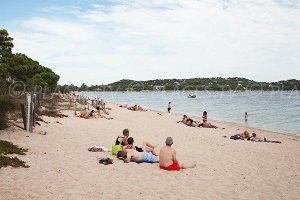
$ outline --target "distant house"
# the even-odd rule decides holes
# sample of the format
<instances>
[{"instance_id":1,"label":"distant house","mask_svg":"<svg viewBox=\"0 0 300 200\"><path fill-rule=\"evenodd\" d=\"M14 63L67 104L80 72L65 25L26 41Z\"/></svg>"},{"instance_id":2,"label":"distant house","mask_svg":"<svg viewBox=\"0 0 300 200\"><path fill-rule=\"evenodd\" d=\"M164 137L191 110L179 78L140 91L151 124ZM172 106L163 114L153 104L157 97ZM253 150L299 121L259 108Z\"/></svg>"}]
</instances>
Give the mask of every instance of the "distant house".
<instances>
[{"instance_id":1,"label":"distant house","mask_svg":"<svg viewBox=\"0 0 300 200\"><path fill-rule=\"evenodd\" d=\"M159 91L161 91L165 89L165 87L163 86L154 86L153 89Z\"/></svg>"}]
</instances>

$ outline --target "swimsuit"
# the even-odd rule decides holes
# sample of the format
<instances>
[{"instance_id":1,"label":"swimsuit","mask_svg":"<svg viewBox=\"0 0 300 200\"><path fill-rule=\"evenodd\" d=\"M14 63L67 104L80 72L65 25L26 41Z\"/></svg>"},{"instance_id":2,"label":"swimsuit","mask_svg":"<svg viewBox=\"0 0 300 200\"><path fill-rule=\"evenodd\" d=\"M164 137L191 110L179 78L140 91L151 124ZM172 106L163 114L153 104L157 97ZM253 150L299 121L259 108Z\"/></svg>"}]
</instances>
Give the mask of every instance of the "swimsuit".
<instances>
[{"instance_id":1,"label":"swimsuit","mask_svg":"<svg viewBox=\"0 0 300 200\"><path fill-rule=\"evenodd\" d=\"M144 152L143 162L155 163L159 162L159 161L158 157L150 153L146 152Z\"/></svg>"},{"instance_id":2,"label":"swimsuit","mask_svg":"<svg viewBox=\"0 0 300 200\"><path fill-rule=\"evenodd\" d=\"M160 169L162 169L170 171L179 171L181 167L180 166L178 163L173 163L173 164L167 167L160 166Z\"/></svg>"},{"instance_id":3,"label":"swimsuit","mask_svg":"<svg viewBox=\"0 0 300 200\"><path fill-rule=\"evenodd\" d=\"M118 136L116 140L115 145L120 145L125 146L124 142L123 141L121 142L120 143L119 138L125 138L123 137Z\"/></svg>"}]
</instances>

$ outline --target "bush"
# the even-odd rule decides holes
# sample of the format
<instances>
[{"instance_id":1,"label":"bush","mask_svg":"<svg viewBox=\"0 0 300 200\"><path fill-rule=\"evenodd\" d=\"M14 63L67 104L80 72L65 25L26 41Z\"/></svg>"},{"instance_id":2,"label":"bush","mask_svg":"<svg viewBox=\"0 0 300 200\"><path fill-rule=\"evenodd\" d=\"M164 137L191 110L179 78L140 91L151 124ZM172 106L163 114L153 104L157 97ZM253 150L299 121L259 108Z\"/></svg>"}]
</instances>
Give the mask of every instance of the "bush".
<instances>
[{"instance_id":1,"label":"bush","mask_svg":"<svg viewBox=\"0 0 300 200\"><path fill-rule=\"evenodd\" d=\"M0 78L0 95L7 95L8 93L8 88L7 83L4 79Z\"/></svg>"},{"instance_id":2,"label":"bush","mask_svg":"<svg viewBox=\"0 0 300 200\"><path fill-rule=\"evenodd\" d=\"M8 119L7 118L8 111L13 110L15 107L15 105L12 99L7 95L0 95L0 130L2 130L8 127L7 122Z\"/></svg>"}]
</instances>

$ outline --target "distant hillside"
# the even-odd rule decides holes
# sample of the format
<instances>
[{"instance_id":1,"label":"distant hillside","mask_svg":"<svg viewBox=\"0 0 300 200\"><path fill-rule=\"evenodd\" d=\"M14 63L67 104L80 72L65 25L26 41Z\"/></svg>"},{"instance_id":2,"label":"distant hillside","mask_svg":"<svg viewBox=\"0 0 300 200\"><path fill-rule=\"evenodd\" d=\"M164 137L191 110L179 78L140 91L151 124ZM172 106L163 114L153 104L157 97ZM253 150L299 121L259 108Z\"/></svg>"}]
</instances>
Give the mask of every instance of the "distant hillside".
<instances>
[{"instance_id":1,"label":"distant hillside","mask_svg":"<svg viewBox=\"0 0 300 200\"><path fill-rule=\"evenodd\" d=\"M283 90L300 90L300 80L293 79L289 80L274 82L258 82L244 78L235 77L229 78L214 77L212 78L202 78L180 79L160 79L144 81L137 81L133 80L125 79L106 85L93 85L89 87L83 83L81 87L77 87L73 85L69 86L65 85L61 89L68 88L72 90L87 91L126 91L161 90L201 90L224 91L228 91L233 90L237 91L254 90L263 90L267 91L276 90L274 91Z\"/></svg>"}]
</instances>

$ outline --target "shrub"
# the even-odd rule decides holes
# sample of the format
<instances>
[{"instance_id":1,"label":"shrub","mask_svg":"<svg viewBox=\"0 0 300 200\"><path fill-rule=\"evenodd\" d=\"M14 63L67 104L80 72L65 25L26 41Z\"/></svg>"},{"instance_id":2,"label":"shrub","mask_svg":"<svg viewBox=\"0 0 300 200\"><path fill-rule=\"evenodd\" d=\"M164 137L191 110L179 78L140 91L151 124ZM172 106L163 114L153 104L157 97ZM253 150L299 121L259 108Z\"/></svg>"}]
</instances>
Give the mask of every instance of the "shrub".
<instances>
[{"instance_id":1,"label":"shrub","mask_svg":"<svg viewBox=\"0 0 300 200\"><path fill-rule=\"evenodd\" d=\"M0 95L0 130L2 130L8 127L7 122L8 119L7 118L8 111L13 110L15 107L13 100L7 95Z\"/></svg>"}]
</instances>

